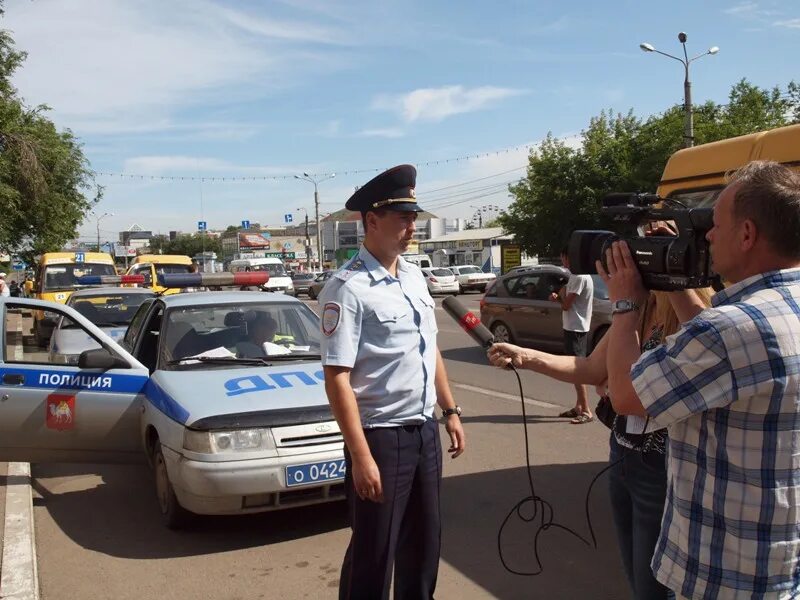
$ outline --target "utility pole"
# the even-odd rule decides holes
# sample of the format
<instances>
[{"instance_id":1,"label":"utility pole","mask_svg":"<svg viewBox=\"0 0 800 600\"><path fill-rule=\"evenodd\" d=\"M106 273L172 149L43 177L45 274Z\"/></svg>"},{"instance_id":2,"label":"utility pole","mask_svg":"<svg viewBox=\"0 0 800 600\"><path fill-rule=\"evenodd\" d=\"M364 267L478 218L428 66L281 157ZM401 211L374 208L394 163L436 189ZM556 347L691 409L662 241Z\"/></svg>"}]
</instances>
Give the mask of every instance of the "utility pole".
<instances>
[{"instance_id":1,"label":"utility pole","mask_svg":"<svg viewBox=\"0 0 800 600\"><path fill-rule=\"evenodd\" d=\"M312 252L310 244L309 226L309 222L308 211L303 207L297 209L298 211L302 210L305 214L305 248L306 254L307 270L310 271L312 270L311 263L311 254Z\"/></svg>"},{"instance_id":2,"label":"utility pole","mask_svg":"<svg viewBox=\"0 0 800 600\"><path fill-rule=\"evenodd\" d=\"M108 216L113 216L113 213L105 213L99 216L96 213L92 212L96 219L96 224L97 246L97 252L100 252L100 221L104 218Z\"/></svg>"},{"instance_id":3,"label":"utility pole","mask_svg":"<svg viewBox=\"0 0 800 600\"><path fill-rule=\"evenodd\" d=\"M686 47L687 35L684 31L678 34L678 39L683 48L684 58L680 58L656 49L654 46L648 43L641 43L639 48L645 52L654 52L675 60L681 63L684 67L685 74L684 85L684 109L685 113L684 126L684 148L692 147L694 143L693 116L693 111L691 95L691 83L689 75L689 67L692 62L706 55L714 55L719 52L719 48L715 46L711 47L705 52L689 59Z\"/></svg>"},{"instance_id":4,"label":"utility pole","mask_svg":"<svg viewBox=\"0 0 800 600\"><path fill-rule=\"evenodd\" d=\"M314 179L309 174L304 172L302 176L294 175L295 179L305 180L311 182L314 186L314 194L315 216L317 231L317 251L320 269L322 271L323 262L322 233L319 212L319 201L318 184L322 182L335 177L335 173L333 173L320 179Z\"/></svg>"}]
</instances>

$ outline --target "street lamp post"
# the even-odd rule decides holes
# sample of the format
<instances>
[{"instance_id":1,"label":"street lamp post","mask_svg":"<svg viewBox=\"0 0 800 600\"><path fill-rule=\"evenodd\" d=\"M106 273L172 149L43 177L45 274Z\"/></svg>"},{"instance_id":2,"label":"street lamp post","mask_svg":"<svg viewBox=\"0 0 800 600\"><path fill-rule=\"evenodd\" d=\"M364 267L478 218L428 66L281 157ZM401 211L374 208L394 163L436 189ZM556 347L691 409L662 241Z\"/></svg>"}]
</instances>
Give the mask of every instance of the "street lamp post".
<instances>
[{"instance_id":1,"label":"street lamp post","mask_svg":"<svg viewBox=\"0 0 800 600\"><path fill-rule=\"evenodd\" d=\"M104 218L108 216L114 216L113 213L106 212L99 216L96 213L92 212L96 219L96 223L97 245L97 251L100 252L100 221Z\"/></svg>"},{"instance_id":2,"label":"street lamp post","mask_svg":"<svg viewBox=\"0 0 800 600\"><path fill-rule=\"evenodd\" d=\"M641 43L640 48L646 52L654 52L675 60L683 64L685 72L684 89L684 108L685 112L684 135L684 148L692 147L694 143L693 120L693 115L691 95L691 84L689 76L689 65L696 60L707 55L714 55L719 52L719 48L715 46L710 47L707 51L689 59L686 47L687 36L685 32L678 33L678 40L682 44L684 56L683 59L658 50L652 45L648 43Z\"/></svg>"},{"instance_id":3,"label":"street lamp post","mask_svg":"<svg viewBox=\"0 0 800 600\"><path fill-rule=\"evenodd\" d=\"M322 245L321 226L319 214L319 203L318 184L322 182L335 177L335 173L332 173L324 177L317 179L312 178L309 174L304 172L302 176L294 175L295 179L304 180L310 182L314 185L314 192L315 214L317 233L317 251L320 270L322 270L323 262Z\"/></svg>"},{"instance_id":4,"label":"street lamp post","mask_svg":"<svg viewBox=\"0 0 800 600\"><path fill-rule=\"evenodd\" d=\"M302 210L305 214L305 247L307 263L307 269L311 272L311 251L309 231L309 220L308 213L307 209L302 207L297 209L298 212Z\"/></svg>"}]
</instances>

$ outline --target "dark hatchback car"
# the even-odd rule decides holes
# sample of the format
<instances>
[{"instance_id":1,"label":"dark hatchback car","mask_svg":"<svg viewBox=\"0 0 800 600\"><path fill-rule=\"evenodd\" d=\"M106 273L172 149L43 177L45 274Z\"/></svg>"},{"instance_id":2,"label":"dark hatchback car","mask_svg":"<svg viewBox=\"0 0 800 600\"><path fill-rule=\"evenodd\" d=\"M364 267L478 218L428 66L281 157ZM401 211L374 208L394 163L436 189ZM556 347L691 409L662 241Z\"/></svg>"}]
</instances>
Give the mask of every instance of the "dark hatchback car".
<instances>
[{"instance_id":1,"label":"dark hatchback car","mask_svg":"<svg viewBox=\"0 0 800 600\"><path fill-rule=\"evenodd\" d=\"M318 274L311 272L295 272L292 276L292 282L294 289L295 295L305 294L309 294L309 289Z\"/></svg>"},{"instance_id":2,"label":"dark hatchback car","mask_svg":"<svg viewBox=\"0 0 800 600\"><path fill-rule=\"evenodd\" d=\"M481 322L491 331L497 341L508 341L523 346L540 347L561 352L564 347L562 320L562 311L560 305L549 300L550 293L559 291L566 284L570 273L562 267L551 265L538 265L501 276L487 291L480 303ZM590 327L589 348L593 349L611 324L611 308L605 283L596 275L592 275L594 286L593 311Z\"/></svg>"}]
</instances>

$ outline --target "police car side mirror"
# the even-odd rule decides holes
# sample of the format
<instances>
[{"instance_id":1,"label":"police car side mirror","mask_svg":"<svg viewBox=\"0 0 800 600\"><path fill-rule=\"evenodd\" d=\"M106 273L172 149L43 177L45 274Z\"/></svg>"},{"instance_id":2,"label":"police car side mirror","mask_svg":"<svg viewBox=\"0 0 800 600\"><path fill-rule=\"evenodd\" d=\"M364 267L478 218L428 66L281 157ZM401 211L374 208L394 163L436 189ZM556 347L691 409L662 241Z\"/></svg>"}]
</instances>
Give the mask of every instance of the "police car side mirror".
<instances>
[{"instance_id":1,"label":"police car side mirror","mask_svg":"<svg viewBox=\"0 0 800 600\"><path fill-rule=\"evenodd\" d=\"M115 368L129 368L130 365L124 360L114 355L105 348L100 348L83 351L79 356L78 363L78 367L82 369L96 369L107 370Z\"/></svg>"}]
</instances>

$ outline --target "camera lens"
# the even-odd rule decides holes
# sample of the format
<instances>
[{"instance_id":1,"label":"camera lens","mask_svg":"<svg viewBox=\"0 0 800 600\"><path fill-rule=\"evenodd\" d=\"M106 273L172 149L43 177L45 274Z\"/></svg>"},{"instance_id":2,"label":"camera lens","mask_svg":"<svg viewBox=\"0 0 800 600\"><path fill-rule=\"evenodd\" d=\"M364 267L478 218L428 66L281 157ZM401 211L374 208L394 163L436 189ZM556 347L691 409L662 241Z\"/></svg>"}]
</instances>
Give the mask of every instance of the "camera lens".
<instances>
[{"instance_id":1,"label":"camera lens","mask_svg":"<svg viewBox=\"0 0 800 600\"><path fill-rule=\"evenodd\" d=\"M610 247L611 243L620 238L616 233L602 230L578 230L571 234L568 250L568 256L570 263L570 272L577 274L597 274L596 261L600 260L604 267L606 266L605 259L605 251Z\"/></svg>"}]
</instances>

